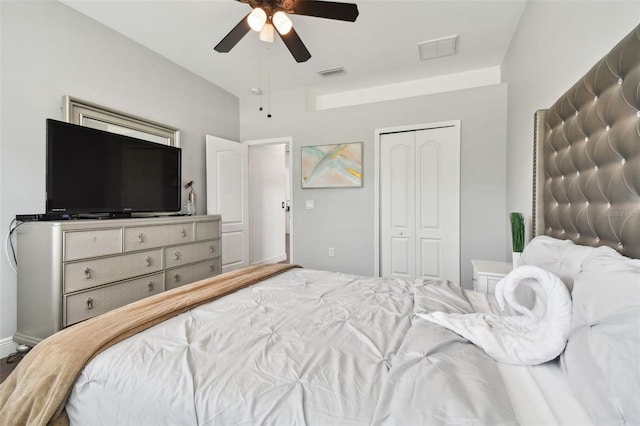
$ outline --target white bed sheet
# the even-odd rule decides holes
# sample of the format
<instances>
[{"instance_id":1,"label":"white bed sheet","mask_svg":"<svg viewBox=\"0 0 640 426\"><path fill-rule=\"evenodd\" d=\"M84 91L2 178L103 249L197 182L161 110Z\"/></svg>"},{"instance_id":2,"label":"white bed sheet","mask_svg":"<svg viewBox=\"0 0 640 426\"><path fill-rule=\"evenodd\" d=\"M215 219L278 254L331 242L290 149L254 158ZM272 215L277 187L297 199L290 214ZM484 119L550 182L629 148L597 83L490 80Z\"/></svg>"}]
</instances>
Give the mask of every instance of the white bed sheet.
<instances>
[{"instance_id":1,"label":"white bed sheet","mask_svg":"<svg viewBox=\"0 0 640 426\"><path fill-rule=\"evenodd\" d=\"M594 424L585 410L575 397L567 378L557 361L552 361L541 365L527 367L504 364L498 364L498 369L508 390L514 410L520 424L524 426L556 425L561 426L590 426Z\"/></svg>"}]
</instances>

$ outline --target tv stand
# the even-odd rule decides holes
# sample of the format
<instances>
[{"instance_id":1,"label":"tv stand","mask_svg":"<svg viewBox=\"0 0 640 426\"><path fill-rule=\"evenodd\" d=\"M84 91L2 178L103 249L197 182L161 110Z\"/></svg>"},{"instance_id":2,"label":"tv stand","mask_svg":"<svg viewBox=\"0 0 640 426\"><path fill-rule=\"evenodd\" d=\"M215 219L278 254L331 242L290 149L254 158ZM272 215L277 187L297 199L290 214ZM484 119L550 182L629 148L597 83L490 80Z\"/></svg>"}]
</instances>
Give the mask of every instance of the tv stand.
<instances>
[{"instance_id":1,"label":"tv stand","mask_svg":"<svg viewBox=\"0 0 640 426\"><path fill-rule=\"evenodd\" d=\"M17 231L18 281L17 300L18 304L17 331L13 338L16 343L34 346L43 339L63 328L132 302L176 287L219 274L221 270L221 232L219 215L206 216L156 217L120 219L99 219L24 222Z\"/></svg>"}]
</instances>

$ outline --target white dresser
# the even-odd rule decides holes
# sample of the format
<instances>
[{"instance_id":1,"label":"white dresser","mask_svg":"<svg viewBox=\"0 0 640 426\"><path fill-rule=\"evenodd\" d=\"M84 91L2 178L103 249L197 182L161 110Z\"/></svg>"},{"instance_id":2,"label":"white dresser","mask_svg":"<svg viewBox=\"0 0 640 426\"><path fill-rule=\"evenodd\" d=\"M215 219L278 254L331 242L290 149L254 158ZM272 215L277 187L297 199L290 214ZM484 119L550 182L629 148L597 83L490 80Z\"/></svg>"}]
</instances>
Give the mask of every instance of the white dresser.
<instances>
[{"instance_id":1,"label":"white dresser","mask_svg":"<svg viewBox=\"0 0 640 426\"><path fill-rule=\"evenodd\" d=\"M489 261L485 260L473 260L471 261L473 268L473 289L476 291L493 294L497 283L513 269L513 265L512 262Z\"/></svg>"},{"instance_id":2,"label":"white dresser","mask_svg":"<svg viewBox=\"0 0 640 426\"><path fill-rule=\"evenodd\" d=\"M78 220L43 222L30 222L20 225L17 232L18 277L18 294L17 332L14 338L15 342L32 346L60 329L148 296L221 273L221 239L220 216L210 216L193 216L142 218L107 220Z\"/></svg>"}]
</instances>

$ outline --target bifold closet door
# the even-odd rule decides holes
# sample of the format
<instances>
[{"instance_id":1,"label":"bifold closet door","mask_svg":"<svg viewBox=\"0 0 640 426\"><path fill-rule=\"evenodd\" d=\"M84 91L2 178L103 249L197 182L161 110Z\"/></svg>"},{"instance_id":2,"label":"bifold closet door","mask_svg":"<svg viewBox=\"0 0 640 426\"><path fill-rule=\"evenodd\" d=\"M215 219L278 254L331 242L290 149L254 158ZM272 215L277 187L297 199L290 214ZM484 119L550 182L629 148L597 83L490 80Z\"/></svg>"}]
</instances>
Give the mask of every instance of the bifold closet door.
<instances>
[{"instance_id":1,"label":"bifold closet door","mask_svg":"<svg viewBox=\"0 0 640 426\"><path fill-rule=\"evenodd\" d=\"M384 134L380 136L380 210L381 276L410 279L421 278L442 278L459 283L459 166L457 132L455 126L431 129Z\"/></svg>"}]
</instances>

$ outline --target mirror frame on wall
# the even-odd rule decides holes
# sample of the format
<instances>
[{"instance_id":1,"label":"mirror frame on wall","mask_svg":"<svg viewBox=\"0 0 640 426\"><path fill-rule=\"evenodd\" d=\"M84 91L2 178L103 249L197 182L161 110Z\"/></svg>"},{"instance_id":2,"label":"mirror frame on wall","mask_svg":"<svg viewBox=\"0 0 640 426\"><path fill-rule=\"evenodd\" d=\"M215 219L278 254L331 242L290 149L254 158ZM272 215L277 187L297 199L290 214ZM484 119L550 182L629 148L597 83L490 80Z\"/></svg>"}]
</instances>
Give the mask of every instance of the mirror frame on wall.
<instances>
[{"instance_id":1,"label":"mirror frame on wall","mask_svg":"<svg viewBox=\"0 0 640 426\"><path fill-rule=\"evenodd\" d=\"M143 118L75 98L67 95L63 97L63 118L66 122L108 131L168 145L178 147L180 146L180 131L175 128Z\"/></svg>"}]
</instances>

